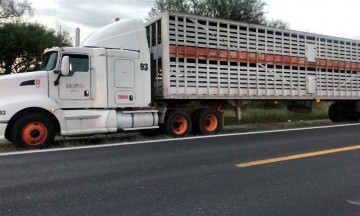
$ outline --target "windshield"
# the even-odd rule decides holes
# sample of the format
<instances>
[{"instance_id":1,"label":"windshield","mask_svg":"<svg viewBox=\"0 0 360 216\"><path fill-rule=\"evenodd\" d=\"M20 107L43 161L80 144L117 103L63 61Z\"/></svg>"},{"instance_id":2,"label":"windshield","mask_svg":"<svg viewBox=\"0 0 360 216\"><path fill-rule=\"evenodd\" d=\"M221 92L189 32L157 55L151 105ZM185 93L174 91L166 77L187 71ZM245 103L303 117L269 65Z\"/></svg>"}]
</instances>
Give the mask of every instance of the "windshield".
<instances>
[{"instance_id":1,"label":"windshield","mask_svg":"<svg viewBox=\"0 0 360 216\"><path fill-rule=\"evenodd\" d=\"M41 69L44 70L48 71L49 70L53 70L55 68L57 61L58 52L56 51L51 51L53 52L48 52L43 54L42 57L42 64Z\"/></svg>"}]
</instances>

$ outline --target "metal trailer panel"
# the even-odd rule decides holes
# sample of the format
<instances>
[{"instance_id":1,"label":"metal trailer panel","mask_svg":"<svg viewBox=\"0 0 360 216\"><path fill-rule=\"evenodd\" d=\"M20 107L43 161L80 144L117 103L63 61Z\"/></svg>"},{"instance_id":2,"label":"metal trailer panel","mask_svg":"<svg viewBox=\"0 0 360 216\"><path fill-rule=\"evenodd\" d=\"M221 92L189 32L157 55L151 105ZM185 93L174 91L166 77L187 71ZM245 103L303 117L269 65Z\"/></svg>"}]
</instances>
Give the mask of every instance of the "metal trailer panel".
<instances>
[{"instance_id":1,"label":"metal trailer panel","mask_svg":"<svg viewBox=\"0 0 360 216\"><path fill-rule=\"evenodd\" d=\"M226 20L175 13L166 12L146 24L150 51L153 55L152 63L156 72L154 80L155 98L162 99L263 99L309 100L313 99L336 100L359 99L360 41L303 32L273 28Z\"/></svg>"}]
</instances>

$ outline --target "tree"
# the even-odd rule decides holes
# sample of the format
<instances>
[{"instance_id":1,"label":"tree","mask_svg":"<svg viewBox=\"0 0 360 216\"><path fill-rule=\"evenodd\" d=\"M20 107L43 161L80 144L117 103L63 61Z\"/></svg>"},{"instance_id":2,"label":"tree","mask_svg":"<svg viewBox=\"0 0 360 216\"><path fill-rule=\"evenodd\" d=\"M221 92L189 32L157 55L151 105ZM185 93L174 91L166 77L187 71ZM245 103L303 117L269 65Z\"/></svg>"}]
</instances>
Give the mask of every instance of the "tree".
<instances>
[{"instance_id":1,"label":"tree","mask_svg":"<svg viewBox=\"0 0 360 216\"><path fill-rule=\"evenodd\" d=\"M271 21L267 21L266 25L270 27L279 28L285 29L289 29L289 25L288 23L283 21L284 20L269 20Z\"/></svg>"},{"instance_id":2,"label":"tree","mask_svg":"<svg viewBox=\"0 0 360 216\"><path fill-rule=\"evenodd\" d=\"M154 6L150 10L148 14L148 19L152 18L165 11L185 13L211 17L220 18L238 21L251 23L255 24L266 25L274 27L287 28L288 24L281 20L274 20L268 21L265 16L264 8L267 4L261 0L156 0Z\"/></svg>"},{"instance_id":3,"label":"tree","mask_svg":"<svg viewBox=\"0 0 360 216\"><path fill-rule=\"evenodd\" d=\"M41 55L43 53L44 49L55 46L70 46L72 40L68 33L59 34L52 30L48 29L43 25L31 23L22 23L17 22L13 23L5 23L0 26L0 69L6 74L35 70L40 67Z\"/></svg>"},{"instance_id":4,"label":"tree","mask_svg":"<svg viewBox=\"0 0 360 216\"><path fill-rule=\"evenodd\" d=\"M0 21L5 20L7 20L19 18L26 14L31 15L32 13L31 3L30 3L26 0L21 1L15 0L0 0Z\"/></svg>"},{"instance_id":5,"label":"tree","mask_svg":"<svg viewBox=\"0 0 360 216\"><path fill-rule=\"evenodd\" d=\"M263 9L266 4L259 0L220 0L222 1L214 0L207 0L207 5L209 5L206 15L211 17L228 19L233 20L252 23L257 24L263 24L266 20L264 14Z\"/></svg>"}]
</instances>

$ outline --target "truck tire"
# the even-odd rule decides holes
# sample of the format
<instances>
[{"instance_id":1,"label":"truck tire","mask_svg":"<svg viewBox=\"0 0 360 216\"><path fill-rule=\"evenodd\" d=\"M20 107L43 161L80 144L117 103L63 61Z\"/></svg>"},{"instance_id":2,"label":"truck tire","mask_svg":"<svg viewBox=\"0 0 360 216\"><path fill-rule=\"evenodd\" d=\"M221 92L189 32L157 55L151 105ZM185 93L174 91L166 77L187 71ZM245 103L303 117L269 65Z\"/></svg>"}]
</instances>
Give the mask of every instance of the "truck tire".
<instances>
[{"instance_id":1,"label":"truck tire","mask_svg":"<svg viewBox=\"0 0 360 216\"><path fill-rule=\"evenodd\" d=\"M336 103L332 103L329 107L328 112L329 119L333 122L340 122L340 120L338 116L338 105Z\"/></svg>"},{"instance_id":2,"label":"truck tire","mask_svg":"<svg viewBox=\"0 0 360 216\"><path fill-rule=\"evenodd\" d=\"M330 105L328 112L329 119L333 122L338 122L351 121L351 117L348 116L346 112L346 106L343 104L338 103L334 103Z\"/></svg>"},{"instance_id":3,"label":"truck tire","mask_svg":"<svg viewBox=\"0 0 360 216\"><path fill-rule=\"evenodd\" d=\"M221 115L218 111L211 109L201 109L194 112L193 115L194 132L201 135L210 135L217 134L222 128L222 120Z\"/></svg>"},{"instance_id":4,"label":"truck tire","mask_svg":"<svg viewBox=\"0 0 360 216\"><path fill-rule=\"evenodd\" d=\"M29 148L37 148L44 147L50 144L54 141L55 135L56 133L54 125L49 118L42 114L38 113L27 113L17 120L14 124L12 128L12 132L11 137L13 142L17 145Z\"/></svg>"},{"instance_id":5,"label":"truck tire","mask_svg":"<svg viewBox=\"0 0 360 216\"><path fill-rule=\"evenodd\" d=\"M12 142L11 132L10 134L10 132L6 132L5 134L5 138L9 141Z\"/></svg>"},{"instance_id":6,"label":"truck tire","mask_svg":"<svg viewBox=\"0 0 360 216\"><path fill-rule=\"evenodd\" d=\"M348 121L358 121L360 118L359 113L352 111L353 112L349 112L348 111L347 116Z\"/></svg>"},{"instance_id":7,"label":"truck tire","mask_svg":"<svg viewBox=\"0 0 360 216\"><path fill-rule=\"evenodd\" d=\"M192 124L190 116L185 112L181 111L177 111L173 110L174 111L169 111L169 112L166 117L164 127L167 134L172 136L175 137L183 137L191 133L192 128Z\"/></svg>"}]
</instances>

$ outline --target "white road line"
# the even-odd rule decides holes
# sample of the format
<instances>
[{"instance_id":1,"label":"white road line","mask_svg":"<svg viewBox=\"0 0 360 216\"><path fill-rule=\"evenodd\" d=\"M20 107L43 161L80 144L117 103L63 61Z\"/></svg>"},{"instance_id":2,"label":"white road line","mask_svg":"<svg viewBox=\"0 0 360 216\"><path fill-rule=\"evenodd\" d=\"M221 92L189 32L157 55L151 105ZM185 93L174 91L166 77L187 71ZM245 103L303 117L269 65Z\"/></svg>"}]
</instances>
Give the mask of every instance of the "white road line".
<instances>
[{"instance_id":1,"label":"white road line","mask_svg":"<svg viewBox=\"0 0 360 216\"><path fill-rule=\"evenodd\" d=\"M347 202L354 205L359 206L360 206L360 201L357 201L345 200Z\"/></svg>"},{"instance_id":2,"label":"white road line","mask_svg":"<svg viewBox=\"0 0 360 216\"><path fill-rule=\"evenodd\" d=\"M225 134L216 135L208 136L200 136L181 138L175 138L156 140L145 141L129 142L109 144L102 144L87 146L72 147L64 148L53 149L33 150L3 153L0 153L0 157L3 156L17 155L26 154L53 152L61 151L78 150L96 148L102 148L119 146L132 145L144 144L153 143L173 141L189 140L194 139L219 138L218 137L236 136L251 135L257 134L274 133L294 131L309 130L321 129L328 128L345 127L354 126L359 126L360 123L353 124L335 125L326 126L322 126L306 128L297 128L289 129L275 130L267 131L247 132L243 133Z\"/></svg>"}]
</instances>

